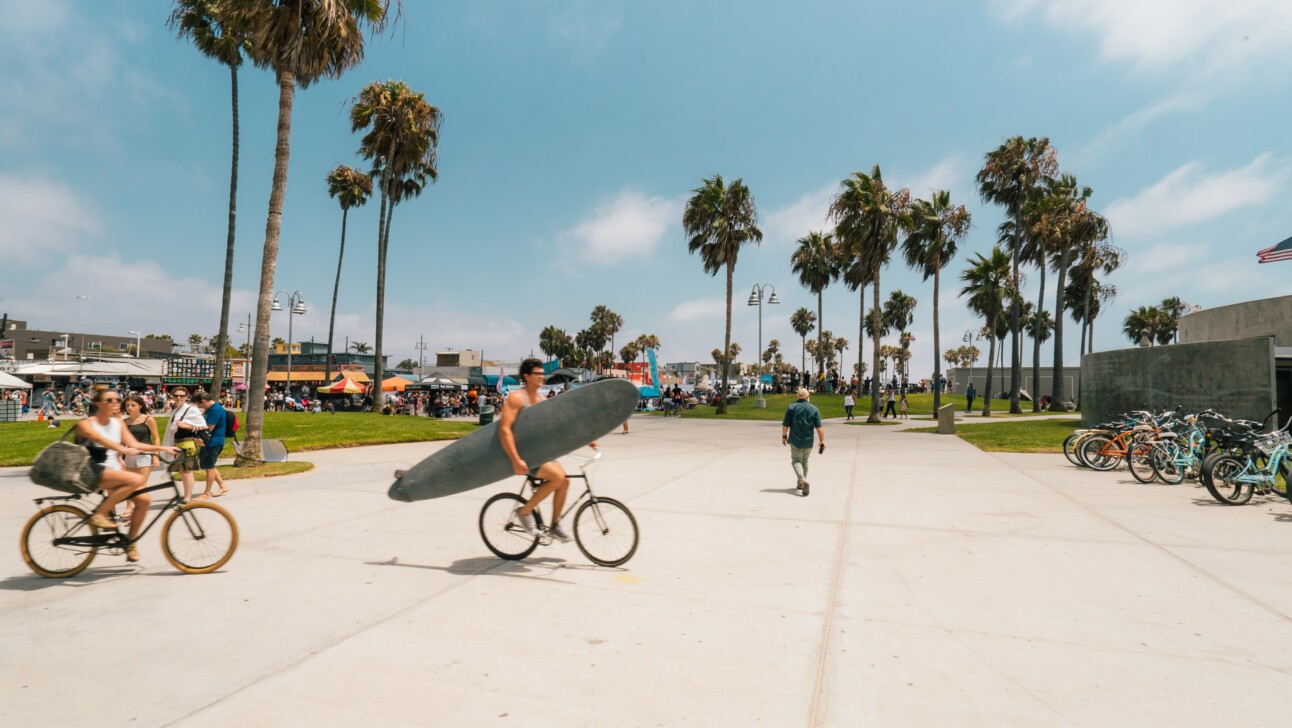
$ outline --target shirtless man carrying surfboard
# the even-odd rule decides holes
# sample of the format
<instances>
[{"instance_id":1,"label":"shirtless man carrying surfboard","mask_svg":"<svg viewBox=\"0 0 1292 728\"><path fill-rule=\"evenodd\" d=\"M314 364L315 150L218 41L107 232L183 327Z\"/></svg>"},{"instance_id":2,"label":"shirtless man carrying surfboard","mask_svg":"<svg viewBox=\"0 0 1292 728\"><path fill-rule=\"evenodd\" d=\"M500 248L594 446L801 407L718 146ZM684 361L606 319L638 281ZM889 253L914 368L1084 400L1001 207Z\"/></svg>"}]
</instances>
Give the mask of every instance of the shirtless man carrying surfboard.
<instances>
[{"instance_id":1,"label":"shirtless man carrying surfboard","mask_svg":"<svg viewBox=\"0 0 1292 728\"><path fill-rule=\"evenodd\" d=\"M504 451L511 460L516 475L531 475L542 482L529 500L516 511L518 521L527 533L537 536L536 523L532 512L547 496L555 493L549 532L563 543L571 542L571 537L558 521L566 499L570 480L561 465L554 460L533 468L520 457L512 427L522 409L545 401L538 391L545 379L542 360L529 357L520 364L519 377L525 389L510 393L504 402L498 426L499 440ZM588 446L596 448L598 443L592 442Z\"/></svg>"}]
</instances>

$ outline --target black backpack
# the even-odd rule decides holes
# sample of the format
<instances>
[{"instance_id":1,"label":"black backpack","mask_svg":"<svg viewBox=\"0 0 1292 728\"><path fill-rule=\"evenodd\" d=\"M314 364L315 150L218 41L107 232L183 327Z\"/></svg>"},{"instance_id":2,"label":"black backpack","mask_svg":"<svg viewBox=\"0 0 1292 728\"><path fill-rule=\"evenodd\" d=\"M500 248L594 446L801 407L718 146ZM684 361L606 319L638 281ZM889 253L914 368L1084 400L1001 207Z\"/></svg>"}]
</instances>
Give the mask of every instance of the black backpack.
<instances>
[{"instance_id":1,"label":"black backpack","mask_svg":"<svg viewBox=\"0 0 1292 728\"><path fill-rule=\"evenodd\" d=\"M237 439L237 432L240 427L240 423L237 416L234 412L226 410L226 421L224 435L227 438Z\"/></svg>"}]
</instances>

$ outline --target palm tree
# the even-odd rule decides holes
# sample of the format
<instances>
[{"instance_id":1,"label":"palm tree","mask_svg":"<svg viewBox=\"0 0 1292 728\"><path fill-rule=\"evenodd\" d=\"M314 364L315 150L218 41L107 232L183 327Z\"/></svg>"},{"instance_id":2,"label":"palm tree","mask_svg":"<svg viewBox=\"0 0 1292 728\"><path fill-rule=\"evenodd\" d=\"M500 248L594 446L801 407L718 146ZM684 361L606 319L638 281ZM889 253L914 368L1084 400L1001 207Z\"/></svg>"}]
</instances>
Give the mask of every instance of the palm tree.
<instances>
[{"instance_id":1,"label":"palm tree","mask_svg":"<svg viewBox=\"0 0 1292 728\"><path fill-rule=\"evenodd\" d=\"M1159 341L1159 344L1178 343L1178 330L1181 317L1189 311L1189 305L1177 297L1168 297L1159 304L1159 308L1165 315L1164 331L1169 332L1169 339L1165 341Z\"/></svg>"},{"instance_id":2,"label":"palm tree","mask_svg":"<svg viewBox=\"0 0 1292 728\"><path fill-rule=\"evenodd\" d=\"M1076 180L1069 175L1064 175L1050 190L1051 196L1064 198L1066 211L1061 218L1062 233L1055 239L1056 257L1052 258L1052 265L1057 277L1055 309L1054 351L1051 394L1053 401L1066 401L1066 396L1063 373L1064 358L1063 354L1065 313L1068 302L1066 278L1071 268L1072 255L1107 239L1109 231L1107 220L1088 207L1088 201L1092 194L1091 188L1077 185Z\"/></svg>"},{"instance_id":3,"label":"palm tree","mask_svg":"<svg viewBox=\"0 0 1292 728\"><path fill-rule=\"evenodd\" d=\"M562 355L570 338L566 332L553 325L548 325L540 332L539 341L540 350L547 356L549 361L555 358L559 359Z\"/></svg>"},{"instance_id":4,"label":"palm tree","mask_svg":"<svg viewBox=\"0 0 1292 728\"><path fill-rule=\"evenodd\" d=\"M593 310L590 316L592 323L597 324L601 324L602 328L609 334L610 348L612 352L615 347L615 342L614 338L616 334L622 327L624 322L622 317L603 305L598 305Z\"/></svg>"},{"instance_id":5,"label":"palm tree","mask_svg":"<svg viewBox=\"0 0 1292 728\"><path fill-rule=\"evenodd\" d=\"M1024 322L1024 329L1027 335L1034 340L1033 381L1032 401L1036 406L1033 411L1039 411L1040 387L1038 358L1040 350L1040 345L1049 339L1055 328L1055 322L1049 311L1040 309L1039 313L1033 308L1029 313Z\"/></svg>"},{"instance_id":6,"label":"palm tree","mask_svg":"<svg viewBox=\"0 0 1292 728\"><path fill-rule=\"evenodd\" d=\"M682 224L688 239L688 252L700 254L705 272L714 275L726 268L726 303L724 351L730 352L733 284L733 272L741 247L751 242L756 244L762 240L763 234L757 226L755 200L740 178L727 185L720 175L715 174L692 192L684 210ZM727 356L720 364L722 371L721 395L716 414L726 414L727 381L732 356Z\"/></svg>"},{"instance_id":7,"label":"palm tree","mask_svg":"<svg viewBox=\"0 0 1292 728\"><path fill-rule=\"evenodd\" d=\"M963 205L952 206L948 191L940 190L933 193L930 200L914 199L906 220L907 236L902 245L907 265L923 274L924 280L933 279L933 301L934 395L934 412L940 408L941 359L936 354L941 351L939 320L940 272L955 257L959 243L966 237L970 229L972 216Z\"/></svg>"},{"instance_id":8,"label":"palm tree","mask_svg":"<svg viewBox=\"0 0 1292 728\"><path fill-rule=\"evenodd\" d=\"M909 332L902 332L899 337L899 350L902 363L901 373L904 384L909 383L910 378L907 363L911 357L911 345L915 339L915 336Z\"/></svg>"},{"instance_id":9,"label":"palm tree","mask_svg":"<svg viewBox=\"0 0 1292 728\"><path fill-rule=\"evenodd\" d=\"M402 81L373 82L362 89L355 100L350 113L352 132L365 131L360 143L360 155L373 163L372 174L376 178L381 199L377 248L377 276L374 366L377 380L381 381L384 332L384 300L387 257L394 208L402 201L420 196L425 187L438 179L438 144L442 115L439 108L427 102L423 93L414 91Z\"/></svg>"},{"instance_id":10,"label":"palm tree","mask_svg":"<svg viewBox=\"0 0 1292 728\"><path fill-rule=\"evenodd\" d=\"M815 329L816 315L804 307L800 307L790 318L791 327L801 338L801 343L802 351L800 372L805 371L805 366L807 346L806 336Z\"/></svg>"},{"instance_id":11,"label":"palm tree","mask_svg":"<svg viewBox=\"0 0 1292 728\"><path fill-rule=\"evenodd\" d=\"M997 326L1002 316L1011 278L1009 255L998 246L994 246L989 256L977 254L969 262L969 266L961 275L961 279L965 284L960 293L960 297L968 297L968 305L971 310L983 317L986 323L985 329L989 343L988 366L982 412L983 416L990 416L990 402L992 395L992 378L995 359Z\"/></svg>"},{"instance_id":12,"label":"palm tree","mask_svg":"<svg viewBox=\"0 0 1292 728\"><path fill-rule=\"evenodd\" d=\"M1093 352L1093 322L1102 310L1103 304L1109 303L1116 295L1116 287L1102 282L1096 277L1100 274L1109 275L1122 266L1126 252L1100 238L1091 238L1078 252L1078 256L1068 273L1070 281L1065 292L1065 303L1073 309L1073 319L1083 323L1081 352L1088 353Z\"/></svg>"},{"instance_id":13,"label":"palm tree","mask_svg":"<svg viewBox=\"0 0 1292 728\"><path fill-rule=\"evenodd\" d=\"M874 165L869 174L857 172L841 182L841 191L833 200L828 215L835 224L834 238L846 251L846 257L858 259L856 264L870 270L864 281L873 287L872 327L873 365L878 370L879 359L880 273L896 246L901 221L909 208L910 192L905 188L894 192L884 183L879 165ZM868 422L880 422L877 398L873 397Z\"/></svg>"},{"instance_id":14,"label":"palm tree","mask_svg":"<svg viewBox=\"0 0 1292 728\"><path fill-rule=\"evenodd\" d=\"M832 337L831 341L834 348L838 351L840 360L838 367L841 376L846 378L846 375L843 371L843 364L844 354L849 347L849 342L846 338L840 337Z\"/></svg>"},{"instance_id":15,"label":"palm tree","mask_svg":"<svg viewBox=\"0 0 1292 728\"><path fill-rule=\"evenodd\" d=\"M899 331L899 348L903 349L908 346L908 329L914 318L914 310L917 304L917 300L899 290L894 290L884 305L881 316L889 328ZM902 371L898 375L904 377L906 373Z\"/></svg>"},{"instance_id":16,"label":"palm tree","mask_svg":"<svg viewBox=\"0 0 1292 728\"><path fill-rule=\"evenodd\" d=\"M1017 136L1008 139L999 147L986 155L984 165L975 177L983 201L1006 206L1009 219L1013 222L1013 238L1009 247L1012 258L1011 268L1014 288L1018 288L1019 268L1022 243L1020 235L1023 231L1022 213L1025 205L1033 196L1037 187L1057 174L1057 154L1047 138L1028 138ZM1020 336L1021 322L1020 301L1015 301L1011 309L1010 328L1012 337L1011 357L1010 413L1022 413L1019 396L1022 375Z\"/></svg>"},{"instance_id":17,"label":"palm tree","mask_svg":"<svg viewBox=\"0 0 1292 728\"><path fill-rule=\"evenodd\" d=\"M389 0L243 0L238 7L245 9L247 27L252 29L247 54L258 67L273 69L279 89L278 118L274 166L259 284L255 336L248 392L263 392L267 382L268 348L270 316L290 153L291 118L295 86L306 88L322 78L336 78L363 60L364 51L363 25L378 33L385 27ZM263 397L248 397L244 444L235 464L244 465L264 462L261 441L263 423Z\"/></svg>"},{"instance_id":18,"label":"palm tree","mask_svg":"<svg viewBox=\"0 0 1292 728\"><path fill-rule=\"evenodd\" d=\"M779 355L780 347L780 343L778 339L771 339L761 356L761 360L763 367L772 363L775 358ZM760 368L760 375L763 371L763 368Z\"/></svg>"},{"instance_id":19,"label":"palm tree","mask_svg":"<svg viewBox=\"0 0 1292 728\"><path fill-rule=\"evenodd\" d=\"M837 264L846 287L850 290L857 291L859 296L858 343L859 380L863 378L864 365L862 363L864 352L863 344L870 320L865 315L866 299L866 287L870 284L873 271L868 262L849 246L841 243L836 245Z\"/></svg>"},{"instance_id":20,"label":"palm tree","mask_svg":"<svg viewBox=\"0 0 1292 728\"><path fill-rule=\"evenodd\" d=\"M213 0L176 0L176 4L168 19L167 26L176 30L179 37L188 37L200 53L229 67L231 79L232 138L230 188L221 314L211 389L217 396L223 384L223 373L228 341L236 231L236 205L239 152L238 70L243 61L243 53L249 47L247 17L230 3Z\"/></svg>"},{"instance_id":21,"label":"palm tree","mask_svg":"<svg viewBox=\"0 0 1292 728\"><path fill-rule=\"evenodd\" d=\"M198 354L206 338L199 334L193 333L188 336L187 338L191 351Z\"/></svg>"},{"instance_id":22,"label":"palm tree","mask_svg":"<svg viewBox=\"0 0 1292 728\"><path fill-rule=\"evenodd\" d=\"M634 342L628 342L621 348L619 353L621 359L625 364L631 361L635 361L637 358L639 353Z\"/></svg>"},{"instance_id":23,"label":"palm tree","mask_svg":"<svg viewBox=\"0 0 1292 728\"><path fill-rule=\"evenodd\" d=\"M1123 322L1123 332L1133 344L1139 345L1145 341L1150 345L1156 340L1165 323L1165 313L1155 306L1141 306L1129 313Z\"/></svg>"},{"instance_id":24,"label":"palm tree","mask_svg":"<svg viewBox=\"0 0 1292 728\"><path fill-rule=\"evenodd\" d=\"M791 256L792 272L798 275L799 282L815 294L818 300L817 323L818 327L823 327L823 290L839 276L838 258L832 236L818 232L809 232L808 235L798 240L797 247ZM824 371L824 357L822 349L823 337L818 337L817 360L818 372Z\"/></svg>"},{"instance_id":25,"label":"palm tree","mask_svg":"<svg viewBox=\"0 0 1292 728\"><path fill-rule=\"evenodd\" d=\"M356 353L363 354L367 354L372 350L370 345L364 342L359 342L358 341L351 343L350 348L354 350Z\"/></svg>"},{"instance_id":26,"label":"palm tree","mask_svg":"<svg viewBox=\"0 0 1292 728\"><path fill-rule=\"evenodd\" d=\"M330 314L324 382L330 382L334 337L335 315L339 291L344 254L348 212L351 207L360 207L367 202L372 192L372 181L371 177L346 165L339 165L326 176L329 197L337 198L343 212L342 227L338 263Z\"/></svg>"}]
</instances>

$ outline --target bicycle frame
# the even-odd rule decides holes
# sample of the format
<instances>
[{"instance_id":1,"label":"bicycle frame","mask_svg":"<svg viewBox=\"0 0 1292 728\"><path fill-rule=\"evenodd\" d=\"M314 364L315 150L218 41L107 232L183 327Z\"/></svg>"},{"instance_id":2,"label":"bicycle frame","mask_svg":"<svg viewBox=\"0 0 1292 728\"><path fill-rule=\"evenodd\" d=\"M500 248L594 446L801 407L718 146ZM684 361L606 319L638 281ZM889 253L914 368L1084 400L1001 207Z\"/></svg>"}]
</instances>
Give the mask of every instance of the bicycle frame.
<instances>
[{"instance_id":1,"label":"bicycle frame","mask_svg":"<svg viewBox=\"0 0 1292 728\"><path fill-rule=\"evenodd\" d=\"M1243 470L1230 479L1234 482L1262 486L1273 486L1283 460L1287 457L1288 449L1287 445L1281 445L1271 454L1265 468L1256 470L1255 458L1249 457Z\"/></svg>"},{"instance_id":2,"label":"bicycle frame","mask_svg":"<svg viewBox=\"0 0 1292 728\"><path fill-rule=\"evenodd\" d=\"M83 536L61 536L54 539L53 544L57 546L102 547L126 547L141 540L161 518L166 511L178 508L182 503L182 494L174 481L147 487L135 492L132 496L168 489L174 490L174 495L144 527L137 538L132 540L120 531ZM75 494L66 496L51 496L33 499L39 507L42 503L57 501L74 501L89 497L85 494ZM74 530L87 523L94 508L75 524Z\"/></svg>"}]
</instances>

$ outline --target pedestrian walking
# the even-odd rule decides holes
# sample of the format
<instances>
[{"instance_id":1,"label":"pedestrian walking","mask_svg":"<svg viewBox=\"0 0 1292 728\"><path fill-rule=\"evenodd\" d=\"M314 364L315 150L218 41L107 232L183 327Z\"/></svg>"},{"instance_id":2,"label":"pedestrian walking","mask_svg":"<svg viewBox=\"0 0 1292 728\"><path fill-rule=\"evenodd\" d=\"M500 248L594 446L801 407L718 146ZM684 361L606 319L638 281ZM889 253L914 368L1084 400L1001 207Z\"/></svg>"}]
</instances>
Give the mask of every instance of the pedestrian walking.
<instances>
[{"instance_id":1,"label":"pedestrian walking","mask_svg":"<svg viewBox=\"0 0 1292 728\"><path fill-rule=\"evenodd\" d=\"M814 433L820 439L819 452L823 453L825 446L823 427L819 410L809 402L809 391L805 388L798 388L797 393L797 400L788 407L782 421L782 444L790 446L792 467L796 476L797 488L805 498L810 494L810 486L808 480L808 461L812 449Z\"/></svg>"},{"instance_id":2,"label":"pedestrian walking","mask_svg":"<svg viewBox=\"0 0 1292 728\"><path fill-rule=\"evenodd\" d=\"M900 417L902 419L909 419L908 412L908 405L907 396L904 392L901 396L899 405Z\"/></svg>"},{"instance_id":3,"label":"pedestrian walking","mask_svg":"<svg viewBox=\"0 0 1292 728\"><path fill-rule=\"evenodd\" d=\"M972 382L970 382L967 387L965 392L967 401L966 410L967 413L972 411L975 398L976 398L976 390Z\"/></svg>"},{"instance_id":4,"label":"pedestrian walking","mask_svg":"<svg viewBox=\"0 0 1292 728\"><path fill-rule=\"evenodd\" d=\"M205 470L205 488L203 493L197 496L194 500L204 500L214 497L219 497L228 492L216 465L219 456L225 444L225 435L228 415L222 405L217 402L206 392L198 392L194 397L194 403L203 413L203 418L206 424L209 437L199 452L199 466ZM213 486L218 489L213 493Z\"/></svg>"},{"instance_id":5,"label":"pedestrian walking","mask_svg":"<svg viewBox=\"0 0 1292 728\"><path fill-rule=\"evenodd\" d=\"M890 416L897 419L897 415L895 407L896 403L896 399L894 389L891 387L887 389L886 398L886 404L884 417L887 418Z\"/></svg>"},{"instance_id":6,"label":"pedestrian walking","mask_svg":"<svg viewBox=\"0 0 1292 728\"><path fill-rule=\"evenodd\" d=\"M855 405L855 400L850 390L844 397L843 402L846 414L846 418L849 422L854 419L853 412Z\"/></svg>"}]
</instances>

